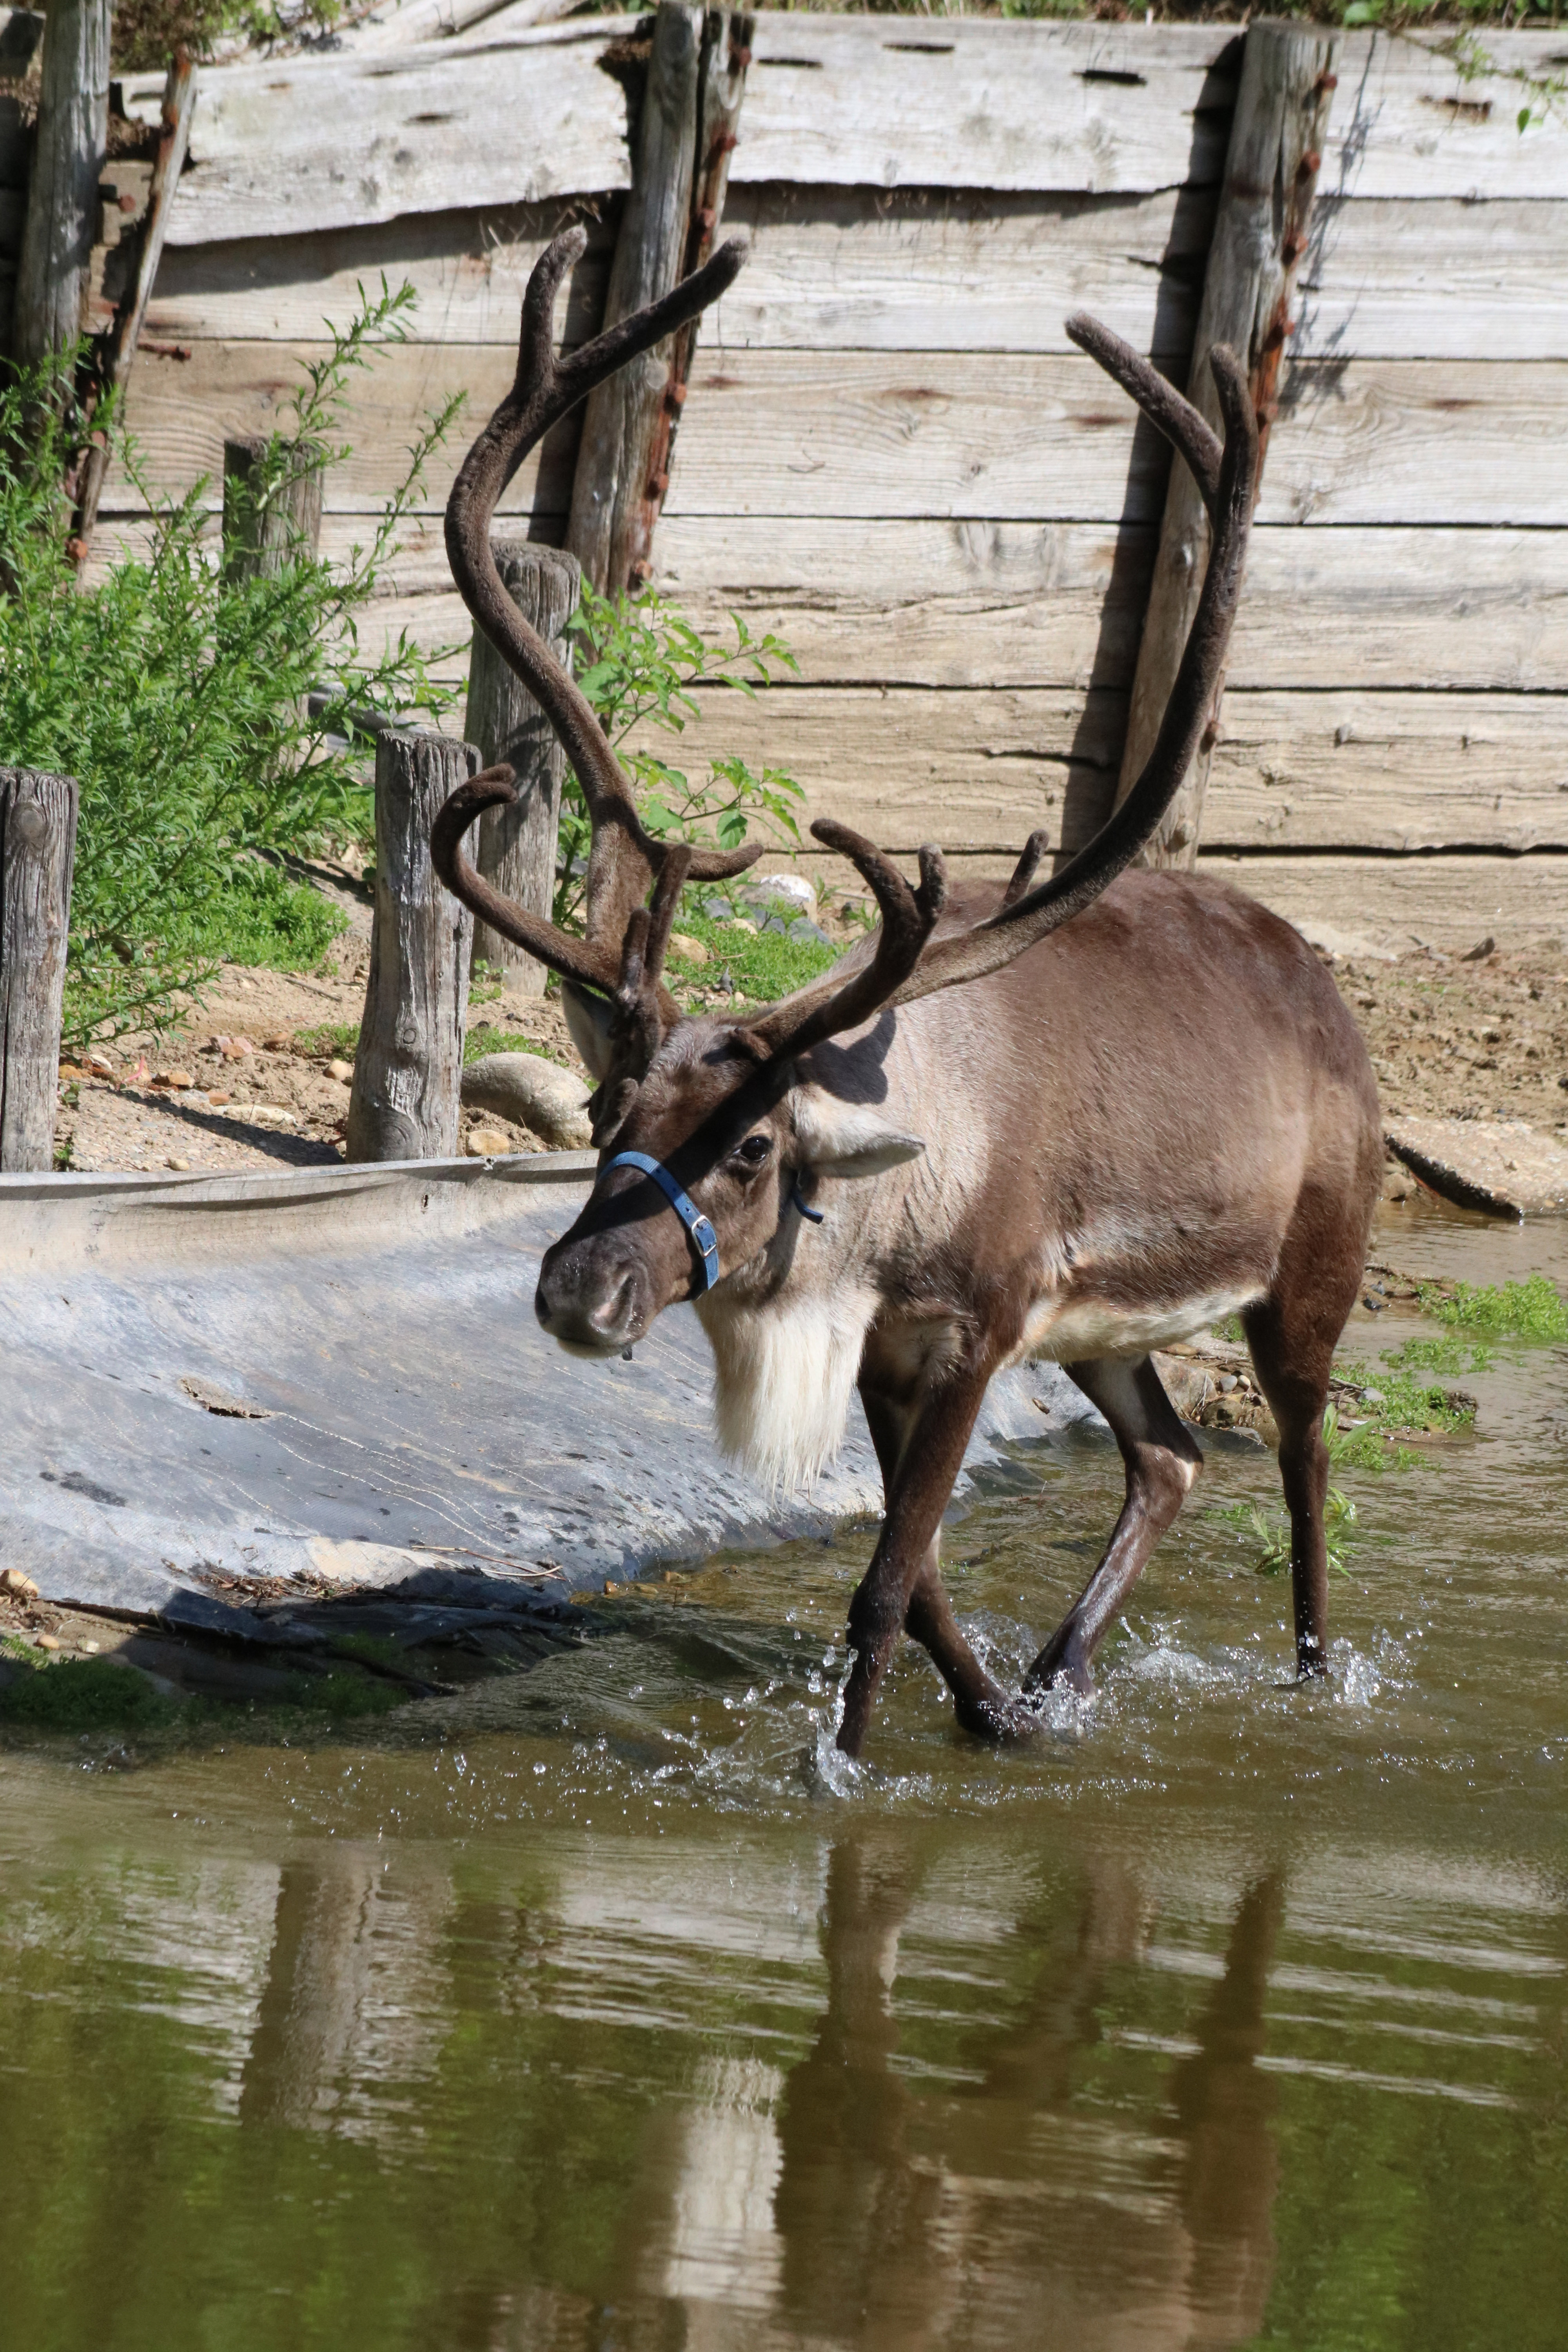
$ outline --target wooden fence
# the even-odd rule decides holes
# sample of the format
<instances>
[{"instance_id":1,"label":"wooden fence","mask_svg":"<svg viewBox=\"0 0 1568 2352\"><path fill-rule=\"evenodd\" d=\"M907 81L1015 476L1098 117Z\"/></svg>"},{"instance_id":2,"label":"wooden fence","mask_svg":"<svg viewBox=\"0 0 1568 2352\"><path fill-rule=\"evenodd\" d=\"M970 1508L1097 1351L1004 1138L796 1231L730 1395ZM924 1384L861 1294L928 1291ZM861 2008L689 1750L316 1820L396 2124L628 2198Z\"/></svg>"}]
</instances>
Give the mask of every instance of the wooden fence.
<instances>
[{"instance_id":1,"label":"wooden fence","mask_svg":"<svg viewBox=\"0 0 1568 2352\"><path fill-rule=\"evenodd\" d=\"M1070 849L1110 808L1165 487L1162 452L1061 330L1080 304L1184 375L1226 152L1241 46L1237 29L767 14L758 18L724 224L752 236L752 262L702 331L654 556L658 579L703 624L732 608L789 637L803 675L752 704L714 697L697 741L785 768L806 787L810 813L837 813L902 849L931 836L989 869L1044 821ZM1205 817L1203 857L1309 926L1394 943L1568 934L1568 117L1532 104L1524 77L1562 72L1568 36L1487 35L1498 73L1464 80L1430 39L1346 36ZM626 90L612 68L625 17L509 33L506 12L438 45L207 70L129 403L154 483L220 485L223 435L261 428L361 280L409 276L422 295L412 342L385 355L356 400L353 457L328 480L325 550L364 535L421 411L466 388L477 422L509 383L521 284L545 237L569 215L598 223L569 306L573 341L595 325L627 158ZM450 463L436 466L385 614L434 646L468 637L439 545ZM558 540L570 501L574 440L563 429L520 475L504 502L511 528ZM126 82L126 111L154 120L162 77ZM110 479L104 523L132 530L136 498Z\"/></svg>"}]
</instances>

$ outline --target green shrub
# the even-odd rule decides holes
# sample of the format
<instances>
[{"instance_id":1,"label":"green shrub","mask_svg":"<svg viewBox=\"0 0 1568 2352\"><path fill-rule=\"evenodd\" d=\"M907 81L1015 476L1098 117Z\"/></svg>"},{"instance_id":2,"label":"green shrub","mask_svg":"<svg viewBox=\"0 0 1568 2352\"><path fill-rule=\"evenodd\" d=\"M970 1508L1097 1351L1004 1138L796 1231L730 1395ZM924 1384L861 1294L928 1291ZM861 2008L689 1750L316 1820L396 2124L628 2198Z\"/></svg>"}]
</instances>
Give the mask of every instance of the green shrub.
<instances>
[{"instance_id":1,"label":"green shrub","mask_svg":"<svg viewBox=\"0 0 1568 2352\"><path fill-rule=\"evenodd\" d=\"M372 823L366 758L373 745L352 714L443 710L454 697L435 688L406 634L376 657L361 656L356 629L433 450L452 425L457 403L429 420L368 543L336 566L297 548L272 579L238 578L213 561L202 483L178 500L148 490L135 453L112 414L97 419L149 508L142 551L118 555L99 584L80 588L68 551L69 430L44 396L58 363L13 378L0 399L0 761L74 775L81 790L65 1013L68 1042L169 1022L181 996L198 992L235 945L223 925L233 915L243 940L279 941L297 963L342 926L311 911L284 881L258 875L253 852L302 850L331 838L365 837ZM258 506L275 499L296 465L300 441L320 444L329 467L349 454L338 436L353 373L373 363L376 345L404 337L414 289L384 283L311 366L257 470L249 496ZM307 715L312 690L327 697L318 717Z\"/></svg>"}]
</instances>

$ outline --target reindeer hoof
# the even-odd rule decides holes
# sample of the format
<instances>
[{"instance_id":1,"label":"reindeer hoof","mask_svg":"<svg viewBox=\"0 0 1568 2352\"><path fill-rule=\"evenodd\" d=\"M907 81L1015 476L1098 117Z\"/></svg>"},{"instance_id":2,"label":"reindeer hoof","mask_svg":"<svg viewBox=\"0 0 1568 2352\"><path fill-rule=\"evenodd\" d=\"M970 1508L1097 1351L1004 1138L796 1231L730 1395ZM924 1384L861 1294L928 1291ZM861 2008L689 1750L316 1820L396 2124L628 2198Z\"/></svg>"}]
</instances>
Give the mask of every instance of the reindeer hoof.
<instances>
[{"instance_id":1,"label":"reindeer hoof","mask_svg":"<svg viewBox=\"0 0 1568 2352\"><path fill-rule=\"evenodd\" d=\"M1031 1700L1051 1691L1069 1690L1085 1698L1093 1696L1096 1686L1089 1655L1067 1642L1058 1645L1054 1640L1037 1657L1025 1679L1024 1693Z\"/></svg>"},{"instance_id":2,"label":"reindeer hoof","mask_svg":"<svg viewBox=\"0 0 1568 2352\"><path fill-rule=\"evenodd\" d=\"M982 1700L956 1703L957 1721L963 1729L992 1745L1016 1745L1038 1739L1043 1727L1032 1710L1026 1705L997 1689Z\"/></svg>"}]
</instances>

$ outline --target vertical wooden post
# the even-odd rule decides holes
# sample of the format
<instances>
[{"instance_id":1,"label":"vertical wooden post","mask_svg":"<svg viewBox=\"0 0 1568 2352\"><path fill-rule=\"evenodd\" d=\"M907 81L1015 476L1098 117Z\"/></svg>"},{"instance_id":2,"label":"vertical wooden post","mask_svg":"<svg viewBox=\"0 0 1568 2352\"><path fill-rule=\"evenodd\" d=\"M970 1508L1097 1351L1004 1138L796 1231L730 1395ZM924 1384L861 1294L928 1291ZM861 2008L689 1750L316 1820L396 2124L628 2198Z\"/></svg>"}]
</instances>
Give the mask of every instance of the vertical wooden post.
<instances>
[{"instance_id":1,"label":"vertical wooden post","mask_svg":"<svg viewBox=\"0 0 1568 2352\"><path fill-rule=\"evenodd\" d=\"M186 155L196 90L196 73L184 48L179 48L170 67L162 104L160 140L145 213L136 242L134 265L110 330L100 344L96 370L101 394L122 388L128 378L163 247L170 210ZM73 537L74 553L79 563L87 557L108 464L108 447L100 432L91 441L83 465Z\"/></svg>"},{"instance_id":2,"label":"vertical wooden post","mask_svg":"<svg viewBox=\"0 0 1568 2352\"><path fill-rule=\"evenodd\" d=\"M504 761L515 770L519 800L511 808L487 812L480 823L477 861L479 872L513 902L549 919L553 899L560 800L566 764L564 751L533 698L477 626L472 637L465 732L487 767ZM566 553L519 540L491 541L501 579L522 616L569 667L572 644L563 634L579 600L581 573L576 559ZM522 993L543 994L546 968L483 922L475 922L473 958L513 968Z\"/></svg>"},{"instance_id":3,"label":"vertical wooden post","mask_svg":"<svg viewBox=\"0 0 1568 2352\"><path fill-rule=\"evenodd\" d=\"M472 915L441 887L431 865L428 842L434 819L454 788L479 771L475 747L429 731L388 730L377 739L375 790L376 872L371 961L346 1131L346 1158L354 1162L448 1157L456 1152L472 930Z\"/></svg>"},{"instance_id":4,"label":"vertical wooden post","mask_svg":"<svg viewBox=\"0 0 1568 2352\"><path fill-rule=\"evenodd\" d=\"M47 1171L52 1167L56 1097L79 793L75 780L26 769L0 768L0 1171Z\"/></svg>"},{"instance_id":5,"label":"vertical wooden post","mask_svg":"<svg viewBox=\"0 0 1568 2352\"><path fill-rule=\"evenodd\" d=\"M660 0L654 24L632 184L621 219L605 310L606 327L668 291L706 251L721 215L750 49L751 18L721 10L697 11L679 0ZM586 404L567 541L595 587L614 593L647 577L653 530L668 485L670 432L684 397L690 334L670 339L597 389Z\"/></svg>"},{"instance_id":6,"label":"vertical wooden post","mask_svg":"<svg viewBox=\"0 0 1568 2352\"><path fill-rule=\"evenodd\" d=\"M301 440L291 445L287 470L276 490L266 496L260 486L260 467L269 445L264 436L226 437L224 444L223 571L226 582L277 577L287 562L300 555L315 556L319 548L326 454L320 443Z\"/></svg>"},{"instance_id":7,"label":"vertical wooden post","mask_svg":"<svg viewBox=\"0 0 1568 2352\"><path fill-rule=\"evenodd\" d=\"M39 106L15 304L12 352L23 366L70 348L82 330L85 285L98 222L98 191L105 163L110 68L110 0L51 0L44 38Z\"/></svg>"},{"instance_id":8,"label":"vertical wooden post","mask_svg":"<svg viewBox=\"0 0 1568 2352\"><path fill-rule=\"evenodd\" d=\"M1221 420L1205 358L1214 343L1228 343L1247 368L1260 426L1260 472L1286 340L1298 264L1305 247L1333 88L1336 37L1315 26L1255 20L1247 28L1240 85L1187 384L1188 396L1218 430ZM1208 538L1207 519L1187 467L1173 460L1131 698L1116 804L1126 798L1152 748L1201 592ZM1142 855L1148 866L1191 869L1195 864L1219 707L1218 692L1203 744L1158 834Z\"/></svg>"}]
</instances>

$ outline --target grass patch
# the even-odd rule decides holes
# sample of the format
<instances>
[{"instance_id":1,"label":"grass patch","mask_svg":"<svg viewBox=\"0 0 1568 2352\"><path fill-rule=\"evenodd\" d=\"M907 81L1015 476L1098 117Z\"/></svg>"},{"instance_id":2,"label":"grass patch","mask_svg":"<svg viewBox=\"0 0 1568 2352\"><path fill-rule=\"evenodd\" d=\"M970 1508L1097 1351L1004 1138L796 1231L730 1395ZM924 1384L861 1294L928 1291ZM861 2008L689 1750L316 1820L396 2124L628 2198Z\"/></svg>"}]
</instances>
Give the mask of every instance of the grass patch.
<instances>
[{"instance_id":1,"label":"grass patch","mask_svg":"<svg viewBox=\"0 0 1568 2352\"><path fill-rule=\"evenodd\" d=\"M41 1665L36 1653L8 1642L5 1646L9 1655L20 1654L33 1670L0 1693L0 1721L36 1731L77 1734L103 1730L147 1731L166 1728L178 1721L184 1710L181 1703L163 1696L137 1671L98 1658L65 1661L51 1666Z\"/></svg>"},{"instance_id":2,"label":"grass patch","mask_svg":"<svg viewBox=\"0 0 1568 2352\"><path fill-rule=\"evenodd\" d=\"M789 993L827 971L841 951L823 940L790 937L779 930L751 931L736 928L735 923L682 907L677 928L707 948L710 961L700 967L670 953L667 968L682 991L719 989L726 971L735 991L752 1003L768 1003ZM777 911L788 920L798 916L798 908L781 904Z\"/></svg>"},{"instance_id":3,"label":"grass patch","mask_svg":"<svg viewBox=\"0 0 1568 2352\"><path fill-rule=\"evenodd\" d=\"M201 959L288 971L311 971L319 967L329 948L349 927L346 916L320 891L291 880L283 869L258 861L246 861L237 866L229 880L206 901L191 933L191 950Z\"/></svg>"},{"instance_id":4,"label":"grass patch","mask_svg":"<svg viewBox=\"0 0 1568 2352\"><path fill-rule=\"evenodd\" d=\"M549 1045L518 1033L488 1027L469 1032L465 1038L463 1059L465 1066L491 1054L525 1052L561 1066L560 1057Z\"/></svg>"},{"instance_id":5,"label":"grass patch","mask_svg":"<svg viewBox=\"0 0 1568 2352\"><path fill-rule=\"evenodd\" d=\"M352 1061L357 1052L360 1035L360 1024L356 1022L321 1024L296 1032L292 1040L293 1050L299 1055L323 1060L341 1058Z\"/></svg>"},{"instance_id":6,"label":"grass patch","mask_svg":"<svg viewBox=\"0 0 1568 2352\"><path fill-rule=\"evenodd\" d=\"M1498 1339L1514 1339L1545 1343L1568 1341L1568 1304L1547 1277L1539 1274L1498 1286L1479 1286L1459 1283L1450 1289L1425 1284L1417 1291L1421 1310L1450 1328Z\"/></svg>"}]
</instances>

